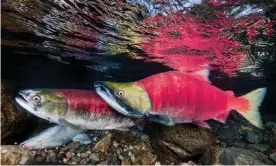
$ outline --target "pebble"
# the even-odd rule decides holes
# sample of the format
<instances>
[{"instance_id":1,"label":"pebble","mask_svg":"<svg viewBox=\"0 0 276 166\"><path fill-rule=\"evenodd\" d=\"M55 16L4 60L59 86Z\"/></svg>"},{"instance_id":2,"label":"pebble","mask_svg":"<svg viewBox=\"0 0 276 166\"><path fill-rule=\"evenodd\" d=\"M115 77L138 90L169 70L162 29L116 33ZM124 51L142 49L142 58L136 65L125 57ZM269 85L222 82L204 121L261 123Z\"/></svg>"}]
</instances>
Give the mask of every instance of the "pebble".
<instances>
[{"instance_id":1,"label":"pebble","mask_svg":"<svg viewBox=\"0 0 276 166\"><path fill-rule=\"evenodd\" d=\"M48 154L44 151L45 152L41 152L41 155L44 157L48 156L46 155Z\"/></svg>"},{"instance_id":2,"label":"pebble","mask_svg":"<svg viewBox=\"0 0 276 166\"><path fill-rule=\"evenodd\" d=\"M119 154L123 151L121 149L117 149L116 153Z\"/></svg>"},{"instance_id":3,"label":"pebble","mask_svg":"<svg viewBox=\"0 0 276 166\"><path fill-rule=\"evenodd\" d=\"M114 147L118 147L120 145L115 141L113 141L113 145Z\"/></svg>"},{"instance_id":4,"label":"pebble","mask_svg":"<svg viewBox=\"0 0 276 166\"><path fill-rule=\"evenodd\" d=\"M100 160L98 155L95 153L93 153L89 155L89 158L94 161L99 161Z\"/></svg>"},{"instance_id":5,"label":"pebble","mask_svg":"<svg viewBox=\"0 0 276 166\"><path fill-rule=\"evenodd\" d=\"M48 153L54 153L54 151L53 150L49 150Z\"/></svg>"},{"instance_id":6,"label":"pebble","mask_svg":"<svg viewBox=\"0 0 276 166\"><path fill-rule=\"evenodd\" d=\"M276 162L276 153L273 153L269 155L269 157L275 164Z\"/></svg>"},{"instance_id":7,"label":"pebble","mask_svg":"<svg viewBox=\"0 0 276 166\"><path fill-rule=\"evenodd\" d=\"M120 155L117 157L121 160L124 160L124 157L121 155Z\"/></svg>"},{"instance_id":8,"label":"pebble","mask_svg":"<svg viewBox=\"0 0 276 166\"><path fill-rule=\"evenodd\" d=\"M57 162L57 159L55 155L49 155L51 156L47 156L46 161L49 162L55 162L53 163Z\"/></svg>"},{"instance_id":9,"label":"pebble","mask_svg":"<svg viewBox=\"0 0 276 166\"><path fill-rule=\"evenodd\" d=\"M146 150L147 149L147 145L143 142L140 142L138 146L141 146L139 147L143 150Z\"/></svg>"},{"instance_id":10,"label":"pebble","mask_svg":"<svg viewBox=\"0 0 276 166\"><path fill-rule=\"evenodd\" d=\"M227 144L223 142L220 142L220 147L225 148L227 147Z\"/></svg>"},{"instance_id":11,"label":"pebble","mask_svg":"<svg viewBox=\"0 0 276 166\"><path fill-rule=\"evenodd\" d=\"M275 135L271 138L269 138L268 143L268 144L271 148L276 149L276 135Z\"/></svg>"},{"instance_id":12,"label":"pebble","mask_svg":"<svg viewBox=\"0 0 276 166\"><path fill-rule=\"evenodd\" d=\"M72 151L71 153L70 151L66 153L66 157L69 159L72 158L73 154L72 156Z\"/></svg>"},{"instance_id":13,"label":"pebble","mask_svg":"<svg viewBox=\"0 0 276 166\"><path fill-rule=\"evenodd\" d=\"M103 162L101 162L97 165L108 165L104 160Z\"/></svg>"},{"instance_id":14,"label":"pebble","mask_svg":"<svg viewBox=\"0 0 276 166\"><path fill-rule=\"evenodd\" d=\"M62 159L64 156L64 152L61 151L57 156L58 159Z\"/></svg>"},{"instance_id":15,"label":"pebble","mask_svg":"<svg viewBox=\"0 0 276 166\"><path fill-rule=\"evenodd\" d=\"M148 142L149 140L149 136L145 135L141 135L140 139L144 142Z\"/></svg>"},{"instance_id":16,"label":"pebble","mask_svg":"<svg viewBox=\"0 0 276 166\"><path fill-rule=\"evenodd\" d=\"M87 161L86 159L82 159L80 162L81 165L86 165Z\"/></svg>"},{"instance_id":17,"label":"pebble","mask_svg":"<svg viewBox=\"0 0 276 166\"><path fill-rule=\"evenodd\" d=\"M135 158L136 159L134 155L133 155L130 157L132 162L135 162Z\"/></svg>"},{"instance_id":18,"label":"pebble","mask_svg":"<svg viewBox=\"0 0 276 166\"><path fill-rule=\"evenodd\" d=\"M251 149L265 153L269 153L271 150L272 149L268 146L264 144L250 144L246 146L247 149Z\"/></svg>"},{"instance_id":19,"label":"pebble","mask_svg":"<svg viewBox=\"0 0 276 166\"><path fill-rule=\"evenodd\" d=\"M76 163L80 162L81 158L80 158L76 156L74 156L73 158L72 156L72 161L76 162Z\"/></svg>"},{"instance_id":20,"label":"pebble","mask_svg":"<svg viewBox=\"0 0 276 166\"><path fill-rule=\"evenodd\" d=\"M62 151L65 151L75 149L79 147L80 145L80 143L78 142L72 142L70 143L64 147L63 146Z\"/></svg>"},{"instance_id":21,"label":"pebble","mask_svg":"<svg viewBox=\"0 0 276 166\"><path fill-rule=\"evenodd\" d=\"M272 129L272 128L276 128L276 123L274 122L266 122L265 125L267 128Z\"/></svg>"},{"instance_id":22,"label":"pebble","mask_svg":"<svg viewBox=\"0 0 276 166\"><path fill-rule=\"evenodd\" d=\"M263 140L262 137L251 131L246 131L245 134L245 138L248 142L256 144L260 144L262 141Z\"/></svg>"},{"instance_id":23,"label":"pebble","mask_svg":"<svg viewBox=\"0 0 276 166\"><path fill-rule=\"evenodd\" d=\"M138 150L140 150L140 147L136 145L134 145L134 148Z\"/></svg>"},{"instance_id":24,"label":"pebble","mask_svg":"<svg viewBox=\"0 0 276 166\"><path fill-rule=\"evenodd\" d=\"M121 165L130 165L130 163L126 160L122 160Z\"/></svg>"},{"instance_id":25,"label":"pebble","mask_svg":"<svg viewBox=\"0 0 276 166\"><path fill-rule=\"evenodd\" d=\"M135 162L135 164L149 165L153 164L156 160L157 158L158 157L150 152L145 152L143 153L142 153L138 156L136 158L134 162Z\"/></svg>"},{"instance_id":26,"label":"pebble","mask_svg":"<svg viewBox=\"0 0 276 166\"><path fill-rule=\"evenodd\" d=\"M243 143L239 142L234 142L233 146L234 145L236 147L240 148L244 148L245 146Z\"/></svg>"},{"instance_id":27,"label":"pebble","mask_svg":"<svg viewBox=\"0 0 276 166\"><path fill-rule=\"evenodd\" d=\"M36 159L36 161L40 162L46 159L44 158L46 157L41 156L37 156Z\"/></svg>"},{"instance_id":28,"label":"pebble","mask_svg":"<svg viewBox=\"0 0 276 166\"><path fill-rule=\"evenodd\" d=\"M99 151L104 153L108 151L106 150L108 150L111 143L111 138L107 136L108 137L105 137L96 144L94 148Z\"/></svg>"},{"instance_id":29,"label":"pebble","mask_svg":"<svg viewBox=\"0 0 276 166\"><path fill-rule=\"evenodd\" d=\"M68 162L68 159L67 158L63 158L63 162L66 163Z\"/></svg>"},{"instance_id":30,"label":"pebble","mask_svg":"<svg viewBox=\"0 0 276 166\"><path fill-rule=\"evenodd\" d=\"M79 156L82 158L83 158L83 159L88 157L90 155L87 153L83 153Z\"/></svg>"},{"instance_id":31,"label":"pebble","mask_svg":"<svg viewBox=\"0 0 276 166\"><path fill-rule=\"evenodd\" d=\"M134 147L130 145L129 148L129 150L132 150Z\"/></svg>"}]
</instances>

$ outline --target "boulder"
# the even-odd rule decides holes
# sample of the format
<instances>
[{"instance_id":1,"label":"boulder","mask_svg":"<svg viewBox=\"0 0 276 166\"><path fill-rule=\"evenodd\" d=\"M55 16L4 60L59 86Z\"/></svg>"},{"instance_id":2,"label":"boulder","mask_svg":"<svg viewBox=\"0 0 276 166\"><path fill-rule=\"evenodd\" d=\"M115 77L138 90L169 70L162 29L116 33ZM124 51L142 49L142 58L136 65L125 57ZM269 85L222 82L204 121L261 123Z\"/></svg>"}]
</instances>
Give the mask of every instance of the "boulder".
<instances>
[{"instance_id":1,"label":"boulder","mask_svg":"<svg viewBox=\"0 0 276 166\"><path fill-rule=\"evenodd\" d=\"M6 80L1 79L1 143L4 144L9 144L14 143L12 137L14 137L22 134L23 133L25 128L26 128L26 124L24 122L24 118L26 117L26 113L23 111L18 111L13 103L15 94L18 89L18 84L14 82Z\"/></svg>"},{"instance_id":2,"label":"boulder","mask_svg":"<svg viewBox=\"0 0 276 166\"><path fill-rule=\"evenodd\" d=\"M191 160L193 161L197 159L207 150L212 146L215 146L218 140L216 135L209 129L204 128L191 124L180 124L175 126L157 126L152 129L151 138L152 145L158 157L157 160L161 162L161 164L170 164L172 163L179 164L183 162L187 162Z\"/></svg>"},{"instance_id":3,"label":"boulder","mask_svg":"<svg viewBox=\"0 0 276 166\"><path fill-rule=\"evenodd\" d=\"M223 148L213 147L206 151L200 160L202 164L211 165L264 165L265 163L261 161L264 160L261 155L261 158L258 153L255 153L251 151L244 149L232 147L230 148Z\"/></svg>"}]
</instances>

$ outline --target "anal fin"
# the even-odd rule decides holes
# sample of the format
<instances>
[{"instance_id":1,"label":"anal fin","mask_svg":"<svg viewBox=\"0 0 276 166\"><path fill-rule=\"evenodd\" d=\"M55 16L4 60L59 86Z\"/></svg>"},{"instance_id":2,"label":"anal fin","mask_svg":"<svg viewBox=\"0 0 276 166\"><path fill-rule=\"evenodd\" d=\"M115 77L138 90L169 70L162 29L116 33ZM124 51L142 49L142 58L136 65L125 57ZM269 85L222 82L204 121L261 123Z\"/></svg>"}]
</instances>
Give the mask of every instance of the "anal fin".
<instances>
[{"instance_id":1,"label":"anal fin","mask_svg":"<svg viewBox=\"0 0 276 166\"><path fill-rule=\"evenodd\" d=\"M199 126L206 128L211 128L206 122L202 121L193 121L193 123Z\"/></svg>"},{"instance_id":2,"label":"anal fin","mask_svg":"<svg viewBox=\"0 0 276 166\"><path fill-rule=\"evenodd\" d=\"M79 144L86 144L84 145L89 144L92 142L92 141L88 135L84 133L79 133L81 134L77 134L72 140L72 141L77 142L77 141L81 143Z\"/></svg>"},{"instance_id":3,"label":"anal fin","mask_svg":"<svg viewBox=\"0 0 276 166\"><path fill-rule=\"evenodd\" d=\"M228 95L234 96L234 92L232 91L225 91L225 93L230 94Z\"/></svg>"},{"instance_id":4,"label":"anal fin","mask_svg":"<svg viewBox=\"0 0 276 166\"><path fill-rule=\"evenodd\" d=\"M135 121L135 127L140 130L143 131L144 129L145 128L146 128L149 123L150 122L144 119L140 119L142 118L138 119Z\"/></svg>"},{"instance_id":5,"label":"anal fin","mask_svg":"<svg viewBox=\"0 0 276 166\"><path fill-rule=\"evenodd\" d=\"M220 114L217 116L213 118L213 119L222 123L225 124L229 115L229 112L228 111L223 114Z\"/></svg>"}]
</instances>

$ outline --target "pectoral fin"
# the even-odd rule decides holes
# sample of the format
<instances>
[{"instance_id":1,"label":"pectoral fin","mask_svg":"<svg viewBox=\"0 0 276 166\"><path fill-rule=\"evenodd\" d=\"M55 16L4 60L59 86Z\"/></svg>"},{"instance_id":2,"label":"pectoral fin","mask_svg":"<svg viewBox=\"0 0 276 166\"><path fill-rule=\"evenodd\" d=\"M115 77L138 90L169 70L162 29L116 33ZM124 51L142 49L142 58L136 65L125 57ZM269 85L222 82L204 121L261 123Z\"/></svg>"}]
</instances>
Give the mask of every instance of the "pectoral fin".
<instances>
[{"instance_id":1,"label":"pectoral fin","mask_svg":"<svg viewBox=\"0 0 276 166\"><path fill-rule=\"evenodd\" d=\"M82 128L71 123L64 119L60 118L59 121L65 125L73 129L73 130L80 131L80 132L84 130Z\"/></svg>"},{"instance_id":2,"label":"pectoral fin","mask_svg":"<svg viewBox=\"0 0 276 166\"><path fill-rule=\"evenodd\" d=\"M144 119L137 119L135 122L135 127L140 130L142 131L147 127L148 123L148 121Z\"/></svg>"},{"instance_id":3,"label":"pectoral fin","mask_svg":"<svg viewBox=\"0 0 276 166\"><path fill-rule=\"evenodd\" d=\"M143 115L143 118L148 120L151 121L156 122L169 126L173 126L175 124L171 118L166 115L159 115L145 114L147 115Z\"/></svg>"},{"instance_id":4,"label":"pectoral fin","mask_svg":"<svg viewBox=\"0 0 276 166\"><path fill-rule=\"evenodd\" d=\"M87 134L83 133L81 133L77 135L71 140L75 142L79 141L81 145L82 144L90 144L92 142L90 138Z\"/></svg>"}]
</instances>

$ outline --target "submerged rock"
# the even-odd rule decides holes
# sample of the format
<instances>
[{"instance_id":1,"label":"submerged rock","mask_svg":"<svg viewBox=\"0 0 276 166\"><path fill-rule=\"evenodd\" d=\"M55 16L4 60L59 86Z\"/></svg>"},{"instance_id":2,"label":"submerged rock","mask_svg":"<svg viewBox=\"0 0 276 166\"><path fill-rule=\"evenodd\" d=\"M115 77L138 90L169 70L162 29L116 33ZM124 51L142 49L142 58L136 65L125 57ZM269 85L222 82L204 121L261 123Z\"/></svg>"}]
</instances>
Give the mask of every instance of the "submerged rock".
<instances>
[{"instance_id":1,"label":"submerged rock","mask_svg":"<svg viewBox=\"0 0 276 166\"><path fill-rule=\"evenodd\" d=\"M276 135L274 135L274 136L268 139L268 144L272 149L276 149Z\"/></svg>"},{"instance_id":2,"label":"submerged rock","mask_svg":"<svg viewBox=\"0 0 276 166\"><path fill-rule=\"evenodd\" d=\"M237 129L235 128L219 128L217 132L220 137L224 139L237 139L239 138L239 134Z\"/></svg>"},{"instance_id":3,"label":"submerged rock","mask_svg":"<svg viewBox=\"0 0 276 166\"><path fill-rule=\"evenodd\" d=\"M229 165L263 165L264 163L260 161L259 160L258 155L255 154L255 153L248 150L237 148L226 148L220 150L219 161L220 164Z\"/></svg>"},{"instance_id":4,"label":"submerged rock","mask_svg":"<svg viewBox=\"0 0 276 166\"><path fill-rule=\"evenodd\" d=\"M245 138L248 142L256 144L260 144L263 140L263 138L257 134L251 131L246 131L245 134Z\"/></svg>"},{"instance_id":5,"label":"submerged rock","mask_svg":"<svg viewBox=\"0 0 276 166\"><path fill-rule=\"evenodd\" d=\"M268 129L276 128L276 123L274 122L266 122L265 125Z\"/></svg>"},{"instance_id":6,"label":"submerged rock","mask_svg":"<svg viewBox=\"0 0 276 166\"><path fill-rule=\"evenodd\" d=\"M34 162L33 156L31 152L28 150L23 148L23 147L12 145L5 145L1 146L1 165L19 165L17 164L24 165L29 164Z\"/></svg>"},{"instance_id":7,"label":"submerged rock","mask_svg":"<svg viewBox=\"0 0 276 166\"><path fill-rule=\"evenodd\" d=\"M157 126L152 130L153 132L151 136L151 141L153 145L154 150L158 157L158 161L159 161L163 164L168 164L173 163L178 164L182 162L187 162L191 159L193 161L198 158L207 150L212 146L215 146L217 141L217 137L211 130L207 129L191 124L182 124L171 127L167 126L160 126L162 125Z\"/></svg>"},{"instance_id":8,"label":"submerged rock","mask_svg":"<svg viewBox=\"0 0 276 166\"><path fill-rule=\"evenodd\" d=\"M14 82L6 80L1 79L1 143L3 144L7 144L11 143L9 137L11 137L22 134L26 125L24 122L24 114L25 116L27 115L22 112L18 111L13 103L13 99L14 95L18 89L18 84Z\"/></svg>"},{"instance_id":9,"label":"submerged rock","mask_svg":"<svg viewBox=\"0 0 276 166\"><path fill-rule=\"evenodd\" d=\"M272 163L276 164L276 153L273 153L269 155L269 158L274 162Z\"/></svg>"},{"instance_id":10,"label":"submerged rock","mask_svg":"<svg viewBox=\"0 0 276 166\"><path fill-rule=\"evenodd\" d=\"M219 156L218 158L219 154L220 148L216 146L213 146L211 147L205 151L205 152L200 159L200 162L205 165L213 165L219 163Z\"/></svg>"},{"instance_id":11,"label":"submerged rock","mask_svg":"<svg viewBox=\"0 0 276 166\"><path fill-rule=\"evenodd\" d=\"M212 147L214 148L211 148L207 151L206 152L201 159L202 164L213 165L264 165L265 163L261 161L264 160L261 155L261 158L258 154L248 150L244 149L231 147L232 148L218 148Z\"/></svg>"},{"instance_id":12,"label":"submerged rock","mask_svg":"<svg viewBox=\"0 0 276 166\"><path fill-rule=\"evenodd\" d=\"M270 147L264 144L250 144L245 147L248 149L250 149L258 151L265 153L269 153L271 149Z\"/></svg>"}]
</instances>

